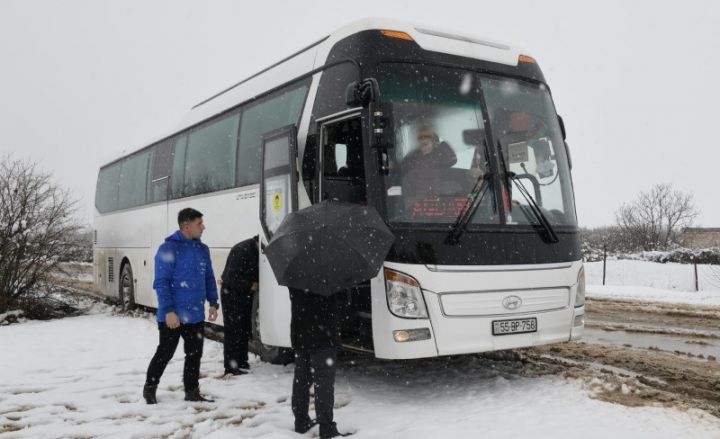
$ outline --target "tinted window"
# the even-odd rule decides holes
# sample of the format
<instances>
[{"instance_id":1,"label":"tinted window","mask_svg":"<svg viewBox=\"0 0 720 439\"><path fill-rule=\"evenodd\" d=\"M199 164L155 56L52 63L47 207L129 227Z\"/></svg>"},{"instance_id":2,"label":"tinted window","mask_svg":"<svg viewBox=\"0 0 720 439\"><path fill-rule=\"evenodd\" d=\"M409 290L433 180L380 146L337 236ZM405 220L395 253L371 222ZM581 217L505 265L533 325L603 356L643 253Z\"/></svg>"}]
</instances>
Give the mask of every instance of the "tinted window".
<instances>
[{"instance_id":1,"label":"tinted window","mask_svg":"<svg viewBox=\"0 0 720 439\"><path fill-rule=\"evenodd\" d=\"M183 195L185 160L187 141L187 136L183 135L175 140L172 156L172 161L173 163L172 168L171 185L172 199L181 198Z\"/></svg>"},{"instance_id":2,"label":"tinted window","mask_svg":"<svg viewBox=\"0 0 720 439\"><path fill-rule=\"evenodd\" d=\"M146 202L146 189L151 149L142 153L134 155L122 162L119 183L119 189L118 208L122 209L139 206Z\"/></svg>"},{"instance_id":3,"label":"tinted window","mask_svg":"<svg viewBox=\"0 0 720 439\"><path fill-rule=\"evenodd\" d=\"M117 209L118 201L118 184L120 172L120 165L119 163L100 170L96 190L96 196L95 203L96 207L100 213L105 213Z\"/></svg>"},{"instance_id":4,"label":"tinted window","mask_svg":"<svg viewBox=\"0 0 720 439\"><path fill-rule=\"evenodd\" d=\"M148 196L148 201L150 203L167 200L168 194L168 190L169 178L172 166L172 156L173 140L167 140L157 145L153 149L152 167L151 174L148 184L149 189Z\"/></svg>"},{"instance_id":5,"label":"tinted window","mask_svg":"<svg viewBox=\"0 0 720 439\"><path fill-rule=\"evenodd\" d=\"M183 195L187 196L226 189L234 186L235 180L237 138L239 115L236 114L216 121L189 134L185 163L185 171L183 191Z\"/></svg>"},{"instance_id":6,"label":"tinted window","mask_svg":"<svg viewBox=\"0 0 720 439\"><path fill-rule=\"evenodd\" d=\"M238 185L241 186L258 183L260 175L261 142L263 134L284 126L298 123L305 101L308 85L305 83L289 90L276 94L243 110L240 139L240 147L238 169Z\"/></svg>"}]
</instances>

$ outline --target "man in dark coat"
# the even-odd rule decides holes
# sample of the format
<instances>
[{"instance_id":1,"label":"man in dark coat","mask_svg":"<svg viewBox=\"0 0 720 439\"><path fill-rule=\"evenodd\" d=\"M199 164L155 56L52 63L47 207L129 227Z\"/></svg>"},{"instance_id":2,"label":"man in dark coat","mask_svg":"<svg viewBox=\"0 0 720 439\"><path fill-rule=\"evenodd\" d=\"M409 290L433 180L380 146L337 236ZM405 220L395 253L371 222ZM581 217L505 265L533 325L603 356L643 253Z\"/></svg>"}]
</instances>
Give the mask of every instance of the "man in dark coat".
<instances>
[{"instance_id":1,"label":"man in dark coat","mask_svg":"<svg viewBox=\"0 0 720 439\"><path fill-rule=\"evenodd\" d=\"M340 340L337 305L333 296L327 297L290 287L291 313L291 343L295 353L295 366L292 397L292 409L295 419L295 432L305 433L317 423L320 425L320 438L325 439L341 436L333 419L334 387L336 368L337 350ZM309 417L309 389L314 382L316 422Z\"/></svg>"},{"instance_id":2,"label":"man in dark coat","mask_svg":"<svg viewBox=\"0 0 720 439\"><path fill-rule=\"evenodd\" d=\"M259 236L257 235L235 245L229 253L222 276L221 300L223 311L224 333L224 366L226 374L239 375L246 373L249 369L248 358L248 343L251 336L252 327L251 323L252 315L253 296L258 290L259 273L258 260Z\"/></svg>"},{"instance_id":3,"label":"man in dark coat","mask_svg":"<svg viewBox=\"0 0 720 439\"><path fill-rule=\"evenodd\" d=\"M158 306L157 317L159 333L159 344L147 370L146 381L142 394L148 404L157 404L156 391L160 379L167 365L172 358L181 337L184 341L185 361L183 378L186 401L198 401L213 402L200 395L199 386L199 377L204 338L205 302L210 303L209 320L216 321L219 307L216 282L212 267L209 248L199 240L205 228L201 212L191 208L184 208L178 214L179 230L167 238L159 248L155 257L155 277L153 285L158 297Z\"/></svg>"},{"instance_id":4,"label":"man in dark coat","mask_svg":"<svg viewBox=\"0 0 720 439\"><path fill-rule=\"evenodd\" d=\"M457 161L457 156L451 147L445 142L440 142L439 137L431 127L425 126L420 129L418 135L418 147L404 157L400 165L402 176L403 195L410 204L435 194L436 188L442 183L443 172L453 166Z\"/></svg>"}]
</instances>

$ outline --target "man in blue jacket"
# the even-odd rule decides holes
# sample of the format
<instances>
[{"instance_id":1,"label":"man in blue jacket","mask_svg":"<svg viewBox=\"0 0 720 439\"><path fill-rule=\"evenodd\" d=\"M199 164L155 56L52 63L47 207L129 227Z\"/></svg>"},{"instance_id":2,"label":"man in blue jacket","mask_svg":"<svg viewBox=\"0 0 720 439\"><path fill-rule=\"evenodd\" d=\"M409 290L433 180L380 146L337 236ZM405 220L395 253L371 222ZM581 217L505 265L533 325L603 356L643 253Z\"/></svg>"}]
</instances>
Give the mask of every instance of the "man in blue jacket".
<instances>
[{"instance_id":1,"label":"man in blue jacket","mask_svg":"<svg viewBox=\"0 0 720 439\"><path fill-rule=\"evenodd\" d=\"M142 395L148 404L157 404L156 392L159 381L165 368L175 352L181 336L184 341L185 361L183 378L186 401L197 401L214 402L201 396L199 389L199 374L204 340L205 300L210 304L208 321L215 321L218 313L218 295L208 247L199 240L205 228L200 211L188 207L178 213L179 230L167 238L159 248L155 258L155 277L153 285L158 297L158 310L159 344L155 354L150 363Z\"/></svg>"}]
</instances>

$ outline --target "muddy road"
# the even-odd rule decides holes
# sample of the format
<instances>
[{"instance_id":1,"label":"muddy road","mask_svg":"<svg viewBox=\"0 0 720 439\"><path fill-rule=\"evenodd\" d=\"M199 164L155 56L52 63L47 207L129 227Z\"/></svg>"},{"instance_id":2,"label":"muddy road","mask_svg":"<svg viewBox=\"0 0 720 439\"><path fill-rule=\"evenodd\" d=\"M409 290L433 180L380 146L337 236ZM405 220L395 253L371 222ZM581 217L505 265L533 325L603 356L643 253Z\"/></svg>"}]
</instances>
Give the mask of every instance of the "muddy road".
<instances>
[{"instance_id":1,"label":"muddy road","mask_svg":"<svg viewBox=\"0 0 720 439\"><path fill-rule=\"evenodd\" d=\"M587 301L586 332L583 340L538 348L515 351L519 360L526 363L525 373L541 375L555 374L584 380L591 391L598 399L634 406L658 404L662 405L701 409L720 418L720 307L702 307L686 305L598 299Z\"/></svg>"}]
</instances>

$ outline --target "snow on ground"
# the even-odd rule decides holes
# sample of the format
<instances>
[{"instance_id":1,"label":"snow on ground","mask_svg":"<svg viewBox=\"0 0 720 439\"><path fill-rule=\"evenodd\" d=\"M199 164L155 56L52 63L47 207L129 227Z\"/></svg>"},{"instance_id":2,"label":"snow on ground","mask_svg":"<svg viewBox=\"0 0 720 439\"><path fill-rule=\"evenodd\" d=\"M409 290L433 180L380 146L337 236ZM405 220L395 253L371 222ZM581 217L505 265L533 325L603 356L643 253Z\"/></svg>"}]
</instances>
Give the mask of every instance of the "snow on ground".
<instances>
[{"instance_id":1,"label":"snow on ground","mask_svg":"<svg viewBox=\"0 0 720 439\"><path fill-rule=\"evenodd\" d=\"M695 291L694 271L693 265L672 263L659 263L630 260L608 260L606 270L606 283L602 286L602 278L603 262L592 262L584 264L586 272L587 294L589 298L605 298L628 299L711 306L720 306L720 267L708 265L698 265L698 281L700 291Z\"/></svg>"},{"instance_id":2,"label":"snow on ground","mask_svg":"<svg viewBox=\"0 0 720 439\"><path fill-rule=\"evenodd\" d=\"M0 328L0 435L4 438L104 437L239 438L302 438L290 430L293 424L289 401L293 368L264 364L253 358L251 375L222 379L222 344L206 339L201 390L218 401L213 404L183 402L182 378L182 345L165 372L158 394L160 405L147 407L140 397L146 369L159 337L154 322L147 318L112 316L106 313L45 322L28 322ZM530 378L520 376L512 369L523 366L470 356L409 362L388 362L365 357L344 356L340 359L336 392L336 417L341 431L354 431L357 438L373 438L508 437L513 434L538 438L720 438L720 420L698 411L685 412L657 407L632 408L591 399L580 381L570 381L556 377ZM306 438L318 434L316 427Z\"/></svg>"}]
</instances>

